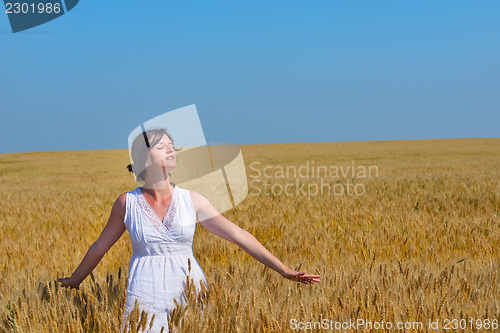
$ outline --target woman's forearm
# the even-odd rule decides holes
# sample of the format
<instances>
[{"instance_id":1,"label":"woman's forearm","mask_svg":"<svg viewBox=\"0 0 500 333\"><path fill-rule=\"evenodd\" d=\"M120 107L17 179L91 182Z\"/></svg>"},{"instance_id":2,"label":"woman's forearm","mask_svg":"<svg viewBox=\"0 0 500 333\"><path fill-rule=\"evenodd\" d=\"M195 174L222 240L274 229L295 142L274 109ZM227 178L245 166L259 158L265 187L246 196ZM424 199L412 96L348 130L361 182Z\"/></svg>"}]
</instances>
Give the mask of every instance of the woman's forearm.
<instances>
[{"instance_id":1,"label":"woman's forearm","mask_svg":"<svg viewBox=\"0 0 500 333\"><path fill-rule=\"evenodd\" d=\"M71 279L74 283L79 284L88 276L97 265L100 261L102 259L103 255L98 252L96 246L95 242L89 249L86 254L84 258L79 266L72 275Z\"/></svg>"},{"instance_id":2,"label":"woman's forearm","mask_svg":"<svg viewBox=\"0 0 500 333\"><path fill-rule=\"evenodd\" d=\"M238 236L233 242L254 258L268 267L274 270L283 275L284 272L287 268L282 262L271 253L250 233L243 229L241 229Z\"/></svg>"}]
</instances>

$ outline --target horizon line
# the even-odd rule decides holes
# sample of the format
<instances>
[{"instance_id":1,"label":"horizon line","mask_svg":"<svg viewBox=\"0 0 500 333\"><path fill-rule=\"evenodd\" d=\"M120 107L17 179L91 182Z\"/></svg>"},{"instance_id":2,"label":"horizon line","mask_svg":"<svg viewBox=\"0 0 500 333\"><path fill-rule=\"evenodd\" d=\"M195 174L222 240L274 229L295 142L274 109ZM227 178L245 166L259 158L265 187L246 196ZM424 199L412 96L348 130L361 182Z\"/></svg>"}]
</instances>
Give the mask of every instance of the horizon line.
<instances>
[{"instance_id":1,"label":"horizon line","mask_svg":"<svg viewBox=\"0 0 500 333\"><path fill-rule=\"evenodd\" d=\"M401 142L409 141L413 142L418 141L433 141L456 140L483 140L500 139L500 137L485 137L487 138L479 137L468 137L466 138L450 138L428 139L412 139L390 140L371 140L349 141L321 141L309 142L305 141L299 142L271 143L249 144L236 144L228 142L227 143L242 147L246 146L275 145L301 144L305 143L310 144L333 143L366 143L370 142L374 143L379 142ZM0 155L15 154L22 154L55 152L71 152L94 151L109 151L124 150L128 150L128 148L105 148L103 149L80 149L70 150L66 149L62 150L45 150L13 152L8 152L0 153ZM221 141L216 141L212 143L218 143ZM194 147L183 147L189 149Z\"/></svg>"}]
</instances>

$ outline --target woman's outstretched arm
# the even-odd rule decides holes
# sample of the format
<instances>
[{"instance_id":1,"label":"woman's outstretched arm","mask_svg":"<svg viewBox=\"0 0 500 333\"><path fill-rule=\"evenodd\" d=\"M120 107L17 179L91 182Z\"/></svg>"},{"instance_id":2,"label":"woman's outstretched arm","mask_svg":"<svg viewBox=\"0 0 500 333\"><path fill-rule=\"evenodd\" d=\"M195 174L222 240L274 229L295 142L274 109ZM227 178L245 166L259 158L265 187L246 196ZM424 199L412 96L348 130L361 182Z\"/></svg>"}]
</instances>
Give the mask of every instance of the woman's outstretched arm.
<instances>
[{"instance_id":1,"label":"woman's outstretched arm","mask_svg":"<svg viewBox=\"0 0 500 333\"><path fill-rule=\"evenodd\" d=\"M81 263L70 278L57 278L57 281L61 282L61 286L79 289L80 284L92 271L97 265L106 253L116 242L119 239L126 229L124 223L123 224L126 207L126 193L124 193L116 200L112 208L109 220L98 239L90 247Z\"/></svg>"},{"instance_id":2,"label":"woman's outstretched arm","mask_svg":"<svg viewBox=\"0 0 500 333\"><path fill-rule=\"evenodd\" d=\"M291 269L286 266L277 258L272 254L249 232L239 227L217 212L210 202L202 195L194 191L190 191L191 197L196 211L197 219L204 228L216 235L234 243L244 250L254 258L268 267L276 271L286 278L295 281L307 284L320 282L320 275L312 275L305 272L298 272Z\"/></svg>"}]
</instances>

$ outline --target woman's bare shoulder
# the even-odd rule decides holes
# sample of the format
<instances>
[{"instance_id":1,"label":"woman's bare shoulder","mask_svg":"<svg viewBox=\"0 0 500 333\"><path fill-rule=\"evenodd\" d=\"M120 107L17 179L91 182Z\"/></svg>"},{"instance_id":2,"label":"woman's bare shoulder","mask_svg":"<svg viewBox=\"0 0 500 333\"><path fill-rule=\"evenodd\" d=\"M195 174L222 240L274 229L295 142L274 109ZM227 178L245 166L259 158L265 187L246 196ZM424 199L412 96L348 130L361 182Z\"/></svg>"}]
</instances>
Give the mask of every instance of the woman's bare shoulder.
<instances>
[{"instance_id":1,"label":"woman's bare shoulder","mask_svg":"<svg viewBox=\"0 0 500 333\"><path fill-rule=\"evenodd\" d=\"M214 207L210 201L206 197L199 193L195 191L189 191L197 217L197 220L200 222L207 220L221 214L214 208Z\"/></svg>"},{"instance_id":2,"label":"woman's bare shoulder","mask_svg":"<svg viewBox=\"0 0 500 333\"><path fill-rule=\"evenodd\" d=\"M127 192L123 193L116 199L116 200L112 208L112 213L114 212L124 216L125 214L126 208L126 204Z\"/></svg>"},{"instance_id":3,"label":"woman's bare shoulder","mask_svg":"<svg viewBox=\"0 0 500 333\"><path fill-rule=\"evenodd\" d=\"M195 209L195 211L199 211L197 210L209 201L201 194L195 191L189 190L189 193Z\"/></svg>"},{"instance_id":4,"label":"woman's bare shoulder","mask_svg":"<svg viewBox=\"0 0 500 333\"><path fill-rule=\"evenodd\" d=\"M122 193L116 200L115 203L117 203L121 205L125 205L126 204L127 192Z\"/></svg>"}]
</instances>

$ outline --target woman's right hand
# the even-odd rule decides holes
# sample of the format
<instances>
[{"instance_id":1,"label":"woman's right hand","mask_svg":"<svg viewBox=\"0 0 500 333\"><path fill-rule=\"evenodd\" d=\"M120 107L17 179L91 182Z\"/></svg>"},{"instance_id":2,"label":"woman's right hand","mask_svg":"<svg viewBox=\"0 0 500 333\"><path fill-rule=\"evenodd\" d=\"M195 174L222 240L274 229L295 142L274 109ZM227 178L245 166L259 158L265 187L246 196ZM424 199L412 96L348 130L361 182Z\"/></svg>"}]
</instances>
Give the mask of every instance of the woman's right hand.
<instances>
[{"instance_id":1,"label":"woman's right hand","mask_svg":"<svg viewBox=\"0 0 500 333\"><path fill-rule=\"evenodd\" d=\"M75 289L79 290L79 283L76 283L71 280L71 278L57 278L57 281L60 282L62 287L70 287L70 289Z\"/></svg>"},{"instance_id":2,"label":"woman's right hand","mask_svg":"<svg viewBox=\"0 0 500 333\"><path fill-rule=\"evenodd\" d=\"M123 223L126 210L126 202L127 194L123 193L115 202L111 211L111 214L107 224L96 242L92 244L79 266L73 273L71 278L57 278L57 281L60 282L62 287L79 290L79 285L94 269L105 254L118 239L119 239L126 229L125 224Z\"/></svg>"}]
</instances>

